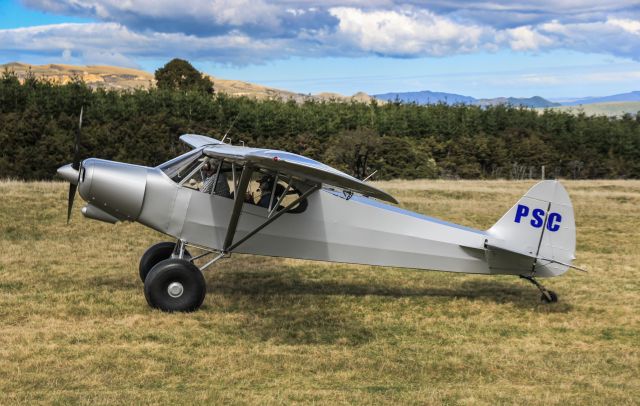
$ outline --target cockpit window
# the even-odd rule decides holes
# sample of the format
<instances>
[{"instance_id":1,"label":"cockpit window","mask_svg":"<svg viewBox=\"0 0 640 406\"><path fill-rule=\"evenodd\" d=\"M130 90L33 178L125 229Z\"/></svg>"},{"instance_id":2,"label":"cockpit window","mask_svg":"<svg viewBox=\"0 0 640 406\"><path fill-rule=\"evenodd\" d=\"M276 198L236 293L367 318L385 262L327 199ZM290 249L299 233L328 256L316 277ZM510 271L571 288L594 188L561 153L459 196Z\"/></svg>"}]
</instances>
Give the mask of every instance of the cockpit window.
<instances>
[{"instance_id":1,"label":"cockpit window","mask_svg":"<svg viewBox=\"0 0 640 406\"><path fill-rule=\"evenodd\" d=\"M238 170L228 162L212 161L211 171L207 175L208 183L206 180L203 192L212 194L228 198L232 198L235 190L235 186L234 182L237 182L236 177L238 176L236 172Z\"/></svg>"},{"instance_id":2,"label":"cockpit window","mask_svg":"<svg viewBox=\"0 0 640 406\"><path fill-rule=\"evenodd\" d=\"M248 203L267 208L270 211L283 209L300 197L302 193L299 190L292 179L287 177L283 177L265 170L260 170L253 173L249 186L245 200ZM299 202L289 210L289 213L300 213L306 210L308 203L306 199Z\"/></svg>"},{"instance_id":3,"label":"cockpit window","mask_svg":"<svg viewBox=\"0 0 640 406\"><path fill-rule=\"evenodd\" d=\"M189 168L199 159L203 157L202 149L195 149L162 164L158 168L160 169L169 177L173 180L179 183L182 179L188 175L190 171Z\"/></svg>"},{"instance_id":4,"label":"cockpit window","mask_svg":"<svg viewBox=\"0 0 640 406\"><path fill-rule=\"evenodd\" d=\"M171 160L158 167L175 182L181 186L209 194L230 198L234 197L243 169L242 165L210 158L204 155L202 149L196 149ZM278 174L262 168L254 170L244 198L244 203L263 207L270 212L282 210L301 196L300 186L304 191L306 187L286 175ZM306 199L299 202L289 210L289 213L300 213L306 210L308 203Z\"/></svg>"}]
</instances>

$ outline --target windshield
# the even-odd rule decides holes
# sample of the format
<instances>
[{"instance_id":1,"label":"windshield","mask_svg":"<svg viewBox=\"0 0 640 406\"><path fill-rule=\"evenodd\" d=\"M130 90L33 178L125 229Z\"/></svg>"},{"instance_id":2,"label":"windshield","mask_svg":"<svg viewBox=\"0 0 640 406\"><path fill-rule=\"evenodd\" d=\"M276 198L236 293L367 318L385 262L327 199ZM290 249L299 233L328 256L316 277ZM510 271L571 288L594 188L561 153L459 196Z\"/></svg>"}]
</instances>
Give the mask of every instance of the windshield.
<instances>
[{"instance_id":1,"label":"windshield","mask_svg":"<svg viewBox=\"0 0 640 406\"><path fill-rule=\"evenodd\" d=\"M188 175L190 169L196 161L203 156L202 147L188 152L173 159L158 166L166 175L178 183L184 177Z\"/></svg>"}]
</instances>

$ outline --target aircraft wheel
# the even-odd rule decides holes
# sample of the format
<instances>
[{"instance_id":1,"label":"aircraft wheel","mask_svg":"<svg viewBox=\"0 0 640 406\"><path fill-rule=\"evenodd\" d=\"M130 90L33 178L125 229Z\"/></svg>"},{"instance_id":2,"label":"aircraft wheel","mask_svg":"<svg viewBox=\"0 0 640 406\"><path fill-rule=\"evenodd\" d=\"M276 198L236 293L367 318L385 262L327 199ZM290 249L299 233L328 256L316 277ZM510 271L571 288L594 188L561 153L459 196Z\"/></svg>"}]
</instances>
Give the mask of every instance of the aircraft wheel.
<instances>
[{"instance_id":1,"label":"aircraft wheel","mask_svg":"<svg viewBox=\"0 0 640 406\"><path fill-rule=\"evenodd\" d=\"M197 310L202 304L206 294L206 283L203 275L199 268L187 260L181 259L166 259L156 264L148 274L144 283L144 291L146 300L150 306L168 312L189 312Z\"/></svg>"},{"instance_id":2,"label":"aircraft wheel","mask_svg":"<svg viewBox=\"0 0 640 406\"><path fill-rule=\"evenodd\" d=\"M142 256L139 265L139 274L142 281L144 283L147 276L151 269L159 262L170 258L175 246L175 242L160 242L148 248ZM189 253L185 248L185 257L192 258Z\"/></svg>"},{"instance_id":3,"label":"aircraft wheel","mask_svg":"<svg viewBox=\"0 0 640 406\"><path fill-rule=\"evenodd\" d=\"M555 303L558 301L558 297L556 293L553 291L549 290L548 292L551 299L551 300L544 294L541 295L541 300L546 303Z\"/></svg>"}]
</instances>

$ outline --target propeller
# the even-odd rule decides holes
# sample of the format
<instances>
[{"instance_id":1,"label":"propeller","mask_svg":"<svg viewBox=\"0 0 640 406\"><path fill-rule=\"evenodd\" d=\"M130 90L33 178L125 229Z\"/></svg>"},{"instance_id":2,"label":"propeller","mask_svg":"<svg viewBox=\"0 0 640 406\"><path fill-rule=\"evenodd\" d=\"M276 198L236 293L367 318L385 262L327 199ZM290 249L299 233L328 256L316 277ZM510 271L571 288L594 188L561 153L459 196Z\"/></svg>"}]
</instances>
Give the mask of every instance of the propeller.
<instances>
[{"instance_id":1,"label":"propeller","mask_svg":"<svg viewBox=\"0 0 640 406\"><path fill-rule=\"evenodd\" d=\"M81 129L82 128L83 110L83 105L80 112L79 122L75 137L74 152L72 167L74 170L78 171L78 180L76 183L70 182L68 197L68 203L67 224L69 224L74 200L79 181L80 175L80 154L79 149Z\"/></svg>"}]
</instances>

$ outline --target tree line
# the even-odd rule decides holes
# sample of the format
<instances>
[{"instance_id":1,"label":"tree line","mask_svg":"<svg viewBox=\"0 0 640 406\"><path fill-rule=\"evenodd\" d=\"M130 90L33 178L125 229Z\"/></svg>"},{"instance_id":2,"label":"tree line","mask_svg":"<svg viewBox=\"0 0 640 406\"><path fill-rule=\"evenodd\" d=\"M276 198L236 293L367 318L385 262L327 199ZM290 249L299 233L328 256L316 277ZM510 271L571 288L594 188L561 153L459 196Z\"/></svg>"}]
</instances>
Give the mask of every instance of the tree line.
<instances>
[{"instance_id":1,"label":"tree line","mask_svg":"<svg viewBox=\"0 0 640 406\"><path fill-rule=\"evenodd\" d=\"M584 178L640 178L640 113L619 118L595 117L550 110L539 112L526 108L503 105L484 108L466 105L423 104L339 102L259 100L216 93L207 84L191 89L164 87L126 91L91 89L78 79L63 86L29 76L21 83L12 72L4 72L0 78L0 178L37 179L53 179L56 168L72 160L73 141L80 109L84 105L81 152L83 157L94 157L148 165L157 165L185 151L177 137L184 133L198 133L220 138L228 131L233 143L286 150L319 160L362 178L377 170L375 179L407 178L507 178L538 177L541 166L545 165L547 177Z\"/></svg>"}]
</instances>

